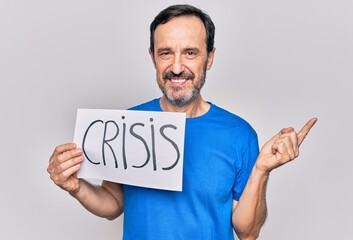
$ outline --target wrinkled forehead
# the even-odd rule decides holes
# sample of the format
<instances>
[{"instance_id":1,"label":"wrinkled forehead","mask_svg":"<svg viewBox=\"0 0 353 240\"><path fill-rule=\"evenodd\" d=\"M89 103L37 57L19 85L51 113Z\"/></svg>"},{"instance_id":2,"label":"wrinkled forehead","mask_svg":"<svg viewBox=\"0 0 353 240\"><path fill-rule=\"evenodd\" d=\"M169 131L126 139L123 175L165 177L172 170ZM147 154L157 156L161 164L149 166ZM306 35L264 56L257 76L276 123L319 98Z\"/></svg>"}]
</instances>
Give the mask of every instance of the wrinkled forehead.
<instances>
[{"instance_id":1,"label":"wrinkled forehead","mask_svg":"<svg viewBox=\"0 0 353 240\"><path fill-rule=\"evenodd\" d=\"M200 18L193 16L180 16L171 19L167 22L163 24L158 25L155 31L154 36L154 47L157 47L162 44L171 43L187 43L200 46L199 47L204 45L206 48L206 30L204 25Z\"/></svg>"}]
</instances>

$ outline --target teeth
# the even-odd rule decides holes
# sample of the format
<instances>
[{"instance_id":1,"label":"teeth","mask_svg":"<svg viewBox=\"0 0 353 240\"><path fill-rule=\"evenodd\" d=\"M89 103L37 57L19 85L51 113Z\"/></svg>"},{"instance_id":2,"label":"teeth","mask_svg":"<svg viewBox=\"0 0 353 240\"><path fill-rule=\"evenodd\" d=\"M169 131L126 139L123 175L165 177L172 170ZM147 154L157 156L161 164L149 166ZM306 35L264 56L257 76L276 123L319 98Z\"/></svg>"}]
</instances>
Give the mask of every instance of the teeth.
<instances>
[{"instance_id":1,"label":"teeth","mask_svg":"<svg viewBox=\"0 0 353 240\"><path fill-rule=\"evenodd\" d=\"M181 83L185 81L185 79L172 79L170 80L174 83Z\"/></svg>"}]
</instances>

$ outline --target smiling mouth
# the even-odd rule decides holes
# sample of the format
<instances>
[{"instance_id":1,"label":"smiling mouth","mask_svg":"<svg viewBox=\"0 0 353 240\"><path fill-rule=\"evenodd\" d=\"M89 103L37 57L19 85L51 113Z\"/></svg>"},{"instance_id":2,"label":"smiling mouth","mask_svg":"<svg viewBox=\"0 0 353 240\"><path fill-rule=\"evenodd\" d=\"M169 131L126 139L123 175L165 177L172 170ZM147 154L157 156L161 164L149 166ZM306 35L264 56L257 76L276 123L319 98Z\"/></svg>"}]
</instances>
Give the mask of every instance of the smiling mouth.
<instances>
[{"instance_id":1,"label":"smiling mouth","mask_svg":"<svg viewBox=\"0 0 353 240\"><path fill-rule=\"evenodd\" d=\"M189 79L181 78L182 79L178 78L172 78L170 79L172 83L183 83L187 80Z\"/></svg>"},{"instance_id":2,"label":"smiling mouth","mask_svg":"<svg viewBox=\"0 0 353 240\"><path fill-rule=\"evenodd\" d=\"M169 78L168 80L170 81L171 85L172 86L176 87L180 87L184 85L185 84L187 80L190 80L187 78Z\"/></svg>"},{"instance_id":3,"label":"smiling mouth","mask_svg":"<svg viewBox=\"0 0 353 240\"><path fill-rule=\"evenodd\" d=\"M193 73L181 72L183 73L177 74L172 73L174 72L168 71L170 72L166 72L163 76L163 79L171 81L172 84L175 84L180 85L184 83L188 80L193 80L195 77Z\"/></svg>"}]
</instances>

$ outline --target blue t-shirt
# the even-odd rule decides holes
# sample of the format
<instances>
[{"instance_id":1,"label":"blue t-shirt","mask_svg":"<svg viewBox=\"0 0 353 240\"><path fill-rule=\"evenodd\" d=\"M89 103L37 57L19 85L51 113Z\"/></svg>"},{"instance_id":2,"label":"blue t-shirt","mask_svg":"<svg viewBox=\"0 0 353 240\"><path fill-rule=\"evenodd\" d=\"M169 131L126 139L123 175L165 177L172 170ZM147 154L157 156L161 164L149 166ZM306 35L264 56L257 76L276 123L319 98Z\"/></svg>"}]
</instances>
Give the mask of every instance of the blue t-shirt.
<instances>
[{"instance_id":1,"label":"blue t-shirt","mask_svg":"<svg viewBox=\"0 0 353 240\"><path fill-rule=\"evenodd\" d=\"M233 199L239 200L259 152L257 136L252 127L243 119L211 103L211 107L208 112L199 117L186 119L183 173L183 192L178 192L144 188L127 185L123 185L124 197L124 225L123 240L234 240L233 231L231 222L232 206ZM135 110L162 111L158 98L131 109Z\"/></svg>"}]
</instances>

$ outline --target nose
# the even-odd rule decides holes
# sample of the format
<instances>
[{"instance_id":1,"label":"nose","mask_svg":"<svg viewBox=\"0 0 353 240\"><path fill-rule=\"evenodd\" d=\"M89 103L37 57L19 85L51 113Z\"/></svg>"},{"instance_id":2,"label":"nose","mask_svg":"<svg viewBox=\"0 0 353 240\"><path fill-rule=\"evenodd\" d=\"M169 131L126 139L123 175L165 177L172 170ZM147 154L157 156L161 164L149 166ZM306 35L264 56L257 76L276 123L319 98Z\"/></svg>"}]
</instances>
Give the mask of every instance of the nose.
<instances>
[{"instance_id":1,"label":"nose","mask_svg":"<svg viewBox=\"0 0 353 240\"><path fill-rule=\"evenodd\" d=\"M177 75L183 72L184 70L184 65L182 61L182 59L180 55L174 55L173 62L171 66L171 71L175 74Z\"/></svg>"}]
</instances>

